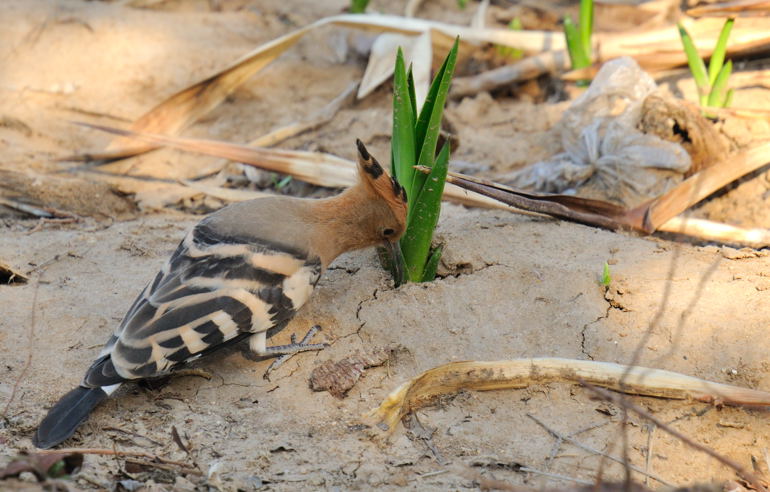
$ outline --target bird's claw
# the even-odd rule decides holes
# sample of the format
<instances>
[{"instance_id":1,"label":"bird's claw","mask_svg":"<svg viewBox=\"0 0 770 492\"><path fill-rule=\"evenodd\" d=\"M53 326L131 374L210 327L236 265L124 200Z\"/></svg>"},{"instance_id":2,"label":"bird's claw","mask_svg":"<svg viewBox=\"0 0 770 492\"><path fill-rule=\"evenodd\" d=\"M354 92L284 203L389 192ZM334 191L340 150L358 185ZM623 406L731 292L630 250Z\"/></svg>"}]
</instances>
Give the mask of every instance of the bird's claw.
<instances>
[{"instance_id":1,"label":"bird's claw","mask_svg":"<svg viewBox=\"0 0 770 492\"><path fill-rule=\"evenodd\" d=\"M263 378L269 380L270 373L279 367L294 355L300 352L321 350L329 346L327 343L320 343L314 344L308 343L321 328L319 325L314 325L298 343L296 340L296 334L292 334L290 338L290 344L271 347L267 347L267 354L277 356L264 373Z\"/></svg>"}]
</instances>

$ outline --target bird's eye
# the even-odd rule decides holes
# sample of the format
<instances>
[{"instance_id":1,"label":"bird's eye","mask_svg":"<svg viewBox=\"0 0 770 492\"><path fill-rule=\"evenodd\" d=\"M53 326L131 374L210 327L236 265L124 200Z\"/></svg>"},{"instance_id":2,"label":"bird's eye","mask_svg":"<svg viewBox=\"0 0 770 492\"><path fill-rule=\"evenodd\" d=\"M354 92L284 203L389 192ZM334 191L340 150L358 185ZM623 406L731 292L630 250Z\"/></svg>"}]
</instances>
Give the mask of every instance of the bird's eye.
<instances>
[{"instance_id":1,"label":"bird's eye","mask_svg":"<svg viewBox=\"0 0 770 492\"><path fill-rule=\"evenodd\" d=\"M390 228L385 228L382 232L383 235L387 237L392 235L395 233L394 229Z\"/></svg>"}]
</instances>

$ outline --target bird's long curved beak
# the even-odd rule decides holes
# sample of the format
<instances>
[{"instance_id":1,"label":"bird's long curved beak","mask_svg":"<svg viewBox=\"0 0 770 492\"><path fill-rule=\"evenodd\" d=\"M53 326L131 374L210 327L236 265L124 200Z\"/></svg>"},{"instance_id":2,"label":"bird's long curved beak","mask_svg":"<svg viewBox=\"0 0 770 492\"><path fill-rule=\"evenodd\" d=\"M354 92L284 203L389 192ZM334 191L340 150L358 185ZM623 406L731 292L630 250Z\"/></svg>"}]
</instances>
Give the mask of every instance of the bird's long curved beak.
<instances>
[{"instance_id":1,"label":"bird's long curved beak","mask_svg":"<svg viewBox=\"0 0 770 492\"><path fill-rule=\"evenodd\" d=\"M395 277L395 283L397 287L402 284L404 280L403 261L403 255L400 247L400 243L397 239L396 241L385 241L384 245L390 253L393 264L393 269Z\"/></svg>"}]
</instances>

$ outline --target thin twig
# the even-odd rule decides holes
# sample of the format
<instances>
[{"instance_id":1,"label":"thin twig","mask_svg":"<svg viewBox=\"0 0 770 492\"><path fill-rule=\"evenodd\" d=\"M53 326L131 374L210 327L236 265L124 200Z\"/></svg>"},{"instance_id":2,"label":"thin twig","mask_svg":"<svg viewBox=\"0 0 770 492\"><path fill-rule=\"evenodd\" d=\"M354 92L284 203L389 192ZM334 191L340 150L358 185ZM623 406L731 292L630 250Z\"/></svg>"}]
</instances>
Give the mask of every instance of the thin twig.
<instances>
[{"instance_id":1,"label":"thin twig","mask_svg":"<svg viewBox=\"0 0 770 492\"><path fill-rule=\"evenodd\" d=\"M562 434L551 428L535 416L529 413L525 414L552 435L581 449L590 453L601 456L625 466L645 476L648 476L664 485L675 488L675 486L661 477L654 474L649 474L640 468L628 463L624 463L623 460L583 444L571 437Z\"/></svg>"},{"instance_id":2,"label":"thin twig","mask_svg":"<svg viewBox=\"0 0 770 492\"><path fill-rule=\"evenodd\" d=\"M11 394L3 410L2 418L5 419L8 411L15 398L20 385L31 365L34 348L35 327L36 319L38 293L43 274L41 273L37 280L33 294L32 304L28 334L28 352L26 361L19 376L14 384Z\"/></svg>"},{"instance_id":3,"label":"thin twig","mask_svg":"<svg viewBox=\"0 0 770 492\"><path fill-rule=\"evenodd\" d=\"M423 474L417 475L417 478L427 478L447 473L450 471L447 469L441 469L443 470L438 470L430 472L427 472Z\"/></svg>"},{"instance_id":4,"label":"thin twig","mask_svg":"<svg viewBox=\"0 0 770 492\"><path fill-rule=\"evenodd\" d=\"M527 467L521 467L520 471L534 474L544 476L549 478L577 483L585 485L594 485L594 482L588 481L567 476L538 470Z\"/></svg>"},{"instance_id":5,"label":"thin twig","mask_svg":"<svg viewBox=\"0 0 770 492\"><path fill-rule=\"evenodd\" d=\"M185 452L189 458L190 452L187 448L182 441L177 429L174 425L172 425L171 432L172 438L179 448L184 452Z\"/></svg>"},{"instance_id":6,"label":"thin twig","mask_svg":"<svg viewBox=\"0 0 770 492\"><path fill-rule=\"evenodd\" d=\"M196 468L202 471L199 465L192 455L189 447L185 445L180 436L176 427L177 426L172 425L171 432L172 438L177 445L187 456L192 462Z\"/></svg>"},{"instance_id":7,"label":"thin twig","mask_svg":"<svg viewBox=\"0 0 770 492\"><path fill-rule=\"evenodd\" d=\"M16 200L0 197L0 205L46 220L57 221L76 221L80 218L75 214L57 209L52 207L43 207L43 208L28 204Z\"/></svg>"},{"instance_id":8,"label":"thin twig","mask_svg":"<svg viewBox=\"0 0 770 492\"><path fill-rule=\"evenodd\" d=\"M656 428L657 428L654 423L647 427L648 429L648 434L646 455L645 464L645 472L649 473L650 468L652 461L652 454L653 438ZM646 475L644 483L646 487L648 484L648 478Z\"/></svg>"},{"instance_id":9,"label":"thin twig","mask_svg":"<svg viewBox=\"0 0 770 492\"><path fill-rule=\"evenodd\" d=\"M66 453L68 454L73 453L111 456L122 457L138 457L157 461L161 463L173 465L190 469L194 469L194 465L187 463L168 459L142 452L124 451L115 449L97 448L65 448L53 450L40 450L35 452L39 454ZM194 473L199 473L195 469Z\"/></svg>"},{"instance_id":10,"label":"thin twig","mask_svg":"<svg viewBox=\"0 0 770 492\"><path fill-rule=\"evenodd\" d=\"M732 469L741 477L751 483L754 488L761 492L767 492L767 490L762 484L759 478L728 457L722 455L710 448L696 442L686 435L669 426L665 423L644 409L626 399L601 388L589 384L585 384L586 388L595 393L606 400L622 406L635 413L649 420L668 433L682 441L687 445L712 457L724 465Z\"/></svg>"},{"instance_id":11,"label":"thin twig","mask_svg":"<svg viewBox=\"0 0 770 492\"><path fill-rule=\"evenodd\" d=\"M162 443L159 442L138 433L111 426L103 427L102 430L106 431L110 431L122 433L134 437L144 439L157 446L162 446Z\"/></svg>"},{"instance_id":12,"label":"thin twig","mask_svg":"<svg viewBox=\"0 0 770 492\"><path fill-rule=\"evenodd\" d=\"M555 459L557 454L563 443L564 439L560 436L556 438L556 442L552 448L551 452L546 460L545 465L546 471L550 470L550 467ZM607 424L609 422L604 421L589 426L579 430L573 432L567 435L569 437L574 437L585 432L601 427Z\"/></svg>"},{"instance_id":13,"label":"thin twig","mask_svg":"<svg viewBox=\"0 0 770 492\"><path fill-rule=\"evenodd\" d=\"M513 492L517 492L524 489L515 486L506 482L500 480L487 478L481 475L481 473L465 465L456 465L452 467L452 471L456 474L477 483L480 490L503 490Z\"/></svg>"},{"instance_id":14,"label":"thin twig","mask_svg":"<svg viewBox=\"0 0 770 492\"><path fill-rule=\"evenodd\" d=\"M143 461L132 459L126 459L126 463L131 463L137 465L151 467L163 470L172 471L178 471L180 465L173 465L161 463L157 463L150 461ZM189 467L185 466L185 470L184 473L187 473L200 476L204 475L202 471L190 469Z\"/></svg>"}]
</instances>

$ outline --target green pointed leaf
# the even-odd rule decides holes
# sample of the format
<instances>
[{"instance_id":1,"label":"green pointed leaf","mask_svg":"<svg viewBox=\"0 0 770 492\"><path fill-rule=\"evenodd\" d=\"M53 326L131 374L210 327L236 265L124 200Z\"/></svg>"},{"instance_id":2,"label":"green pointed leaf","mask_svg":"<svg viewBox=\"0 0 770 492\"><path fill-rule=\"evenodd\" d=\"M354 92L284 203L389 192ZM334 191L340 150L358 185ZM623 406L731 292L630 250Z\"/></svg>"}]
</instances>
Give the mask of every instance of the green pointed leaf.
<instances>
[{"instance_id":1,"label":"green pointed leaf","mask_svg":"<svg viewBox=\"0 0 770 492\"><path fill-rule=\"evenodd\" d=\"M709 81L705 65L703 61L700 57L692 39L680 22L677 24L683 46L688 62L688 64L700 94L704 94L708 93Z\"/></svg>"},{"instance_id":2,"label":"green pointed leaf","mask_svg":"<svg viewBox=\"0 0 770 492\"><path fill-rule=\"evenodd\" d=\"M592 49L591 42L591 38L593 23L593 0L580 0L579 24L580 46L588 64L586 66L590 65Z\"/></svg>"},{"instance_id":3,"label":"green pointed leaf","mask_svg":"<svg viewBox=\"0 0 770 492\"><path fill-rule=\"evenodd\" d=\"M711 89L707 102L707 106L712 107L722 107L726 97L726 88L728 80L732 70L732 62L730 59L721 69Z\"/></svg>"},{"instance_id":4,"label":"green pointed leaf","mask_svg":"<svg viewBox=\"0 0 770 492\"><path fill-rule=\"evenodd\" d=\"M438 266L443 250L443 245L439 245L432 250L426 264L421 282L429 282L435 279Z\"/></svg>"},{"instance_id":5,"label":"green pointed leaf","mask_svg":"<svg viewBox=\"0 0 770 492\"><path fill-rule=\"evenodd\" d=\"M415 145L419 151L418 164L429 167L433 166L440 129L444 106L454 70L459 46L459 38L456 38L453 46L432 83L416 125ZM427 178L425 174L418 172L414 172L412 186L413 193L419 194Z\"/></svg>"},{"instance_id":6,"label":"green pointed leaf","mask_svg":"<svg viewBox=\"0 0 770 492\"><path fill-rule=\"evenodd\" d=\"M410 64L407 75L407 81L411 104L412 108L412 112L415 118L418 113L416 106L416 101L415 87L412 68L412 64ZM415 153L415 163L418 157Z\"/></svg>"},{"instance_id":7,"label":"green pointed leaf","mask_svg":"<svg viewBox=\"0 0 770 492\"><path fill-rule=\"evenodd\" d=\"M579 44L579 36L577 28L568 14L564 19L563 25L568 52L573 69L578 68L576 65L580 56L579 51L580 51Z\"/></svg>"},{"instance_id":8,"label":"green pointed leaf","mask_svg":"<svg viewBox=\"0 0 770 492\"><path fill-rule=\"evenodd\" d=\"M393 132L391 144L391 158L393 174L406 191L409 198L412 194L411 184L413 179L415 160L415 139L414 131L415 121L414 106L410 95L408 78L405 68L403 53L399 47L396 59L396 64L394 72L393 119Z\"/></svg>"},{"instance_id":9,"label":"green pointed leaf","mask_svg":"<svg viewBox=\"0 0 770 492\"><path fill-rule=\"evenodd\" d=\"M727 42L734 23L734 18L728 18L725 22L720 33L720 35L711 56L708 69L709 81L711 85L715 84L717 77L722 69L727 48Z\"/></svg>"},{"instance_id":10,"label":"green pointed leaf","mask_svg":"<svg viewBox=\"0 0 770 492\"><path fill-rule=\"evenodd\" d=\"M364 13L368 5L369 0L352 0L349 9L349 13Z\"/></svg>"},{"instance_id":11,"label":"green pointed leaf","mask_svg":"<svg viewBox=\"0 0 770 492\"><path fill-rule=\"evenodd\" d=\"M406 266L406 276L410 281L417 282L422 281L430 249L433 232L438 221L440 211L441 199L448 169L449 151L449 145L447 142L441 150L426 180L422 190L416 198L410 205L411 209L405 234L401 240L401 247Z\"/></svg>"},{"instance_id":12,"label":"green pointed leaf","mask_svg":"<svg viewBox=\"0 0 770 492\"><path fill-rule=\"evenodd\" d=\"M734 90L733 89L729 89L722 104L722 107L727 108L731 106L734 94Z\"/></svg>"},{"instance_id":13,"label":"green pointed leaf","mask_svg":"<svg viewBox=\"0 0 770 492\"><path fill-rule=\"evenodd\" d=\"M609 287L611 282L611 275L609 265L606 261L603 266L603 270L601 278L601 285L606 286L604 287Z\"/></svg>"}]
</instances>

